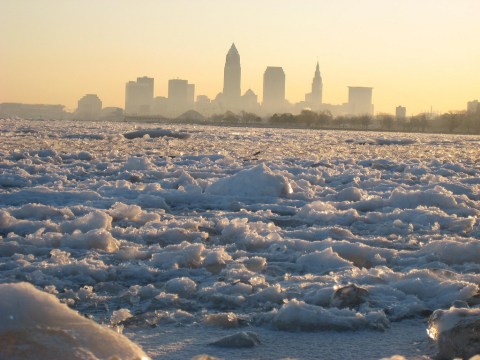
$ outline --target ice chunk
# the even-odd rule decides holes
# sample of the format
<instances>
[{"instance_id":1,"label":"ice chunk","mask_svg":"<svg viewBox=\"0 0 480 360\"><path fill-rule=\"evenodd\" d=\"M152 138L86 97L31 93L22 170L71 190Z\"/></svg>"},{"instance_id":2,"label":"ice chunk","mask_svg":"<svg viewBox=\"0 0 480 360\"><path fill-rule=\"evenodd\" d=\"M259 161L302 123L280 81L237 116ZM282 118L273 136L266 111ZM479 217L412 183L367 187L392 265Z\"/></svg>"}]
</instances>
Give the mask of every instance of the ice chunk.
<instances>
[{"instance_id":1,"label":"ice chunk","mask_svg":"<svg viewBox=\"0 0 480 360\"><path fill-rule=\"evenodd\" d=\"M53 295L41 292L28 283L0 284L0 340L0 357L4 359L72 359L76 360L117 358L122 359L148 359L147 355L135 344L127 338L80 315L59 302Z\"/></svg>"},{"instance_id":2,"label":"ice chunk","mask_svg":"<svg viewBox=\"0 0 480 360\"><path fill-rule=\"evenodd\" d=\"M317 251L307 254L303 255L298 258L296 263L303 271L312 273L321 274L328 273L329 271L342 269L354 267L352 263L342 258L329 247L322 251Z\"/></svg>"},{"instance_id":3,"label":"ice chunk","mask_svg":"<svg viewBox=\"0 0 480 360\"><path fill-rule=\"evenodd\" d=\"M339 308L355 308L368 301L369 294L367 290L363 288L359 287L354 284L349 285L336 289L332 297L331 306Z\"/></svg>"},{"instance_id":4,"label":"ice chunk","mask_svg":"<svg viewBox=\"0 0 480 360\"><path fill-rule=\"evenodd\" d=\"M318 306L307 304L301 301L295 299L290 301L275 312L272 321L273 325L279 329L292 331L299 330L305 331L326 330L354 330L368 327L383 330L389 326L389 322L385 315L382 311L372 312L365 315L361 314L349 309L340 309L334 308L328 309Z\"/></svg>"},{"instance_id":5,"label":"ice chunk","mask_svg":"<svg viewBox=\"0 0 480 360\"><path fill-rule=\"evenodd\" d=\"M133 316L130 311L129 309L119 309L121 310L113 311L112 315L110 319L111 324L114 325L120 324L122 322L132 317Z\"/></svg>"},{"instance_id":6,"label":"ice chunk","mask_svg":"<svg viewBox=\"0 0 480 360\"><path fill-rule=\"evenodd\" d=\"M116 252L119 248L119 243L117 239L113 238L110 232L103 229L94 229L96 230L91 230L84 234L82 233L75 233L71 235L66 235L61 241L61 246L65 247L81 249L98 249L103 250L107 252Z\"/></svg>"},{"instance_id":7,"label":"ice chunk","mask_svg":"<svg viewBox=\"0 0 480 360\"><path fill-rule=\"evenodd\" d=\"M170 279L165 285L165 290L170 293L176 294L183 297L191 297L195 293L197 285L194 281L189 278L185 277L180 277L182 278L178 278Z\"/></svg>"},{"instance_id":8,"label":"ice chunk","mask_svg":"<svg viewBox=\"0 0 480 360\"><path fill-rule=\"evenodd\" d=\"M203 321L205 324L227 328L234 328L239 326L239 320L237 316L232 312L227 313L208 314L203 317Z\"/></svg>"},{"instance_id":9,"label":"ice chunk","mask_svg":"<svg viewBox=\"0 0 480 360\"><path fill-rule=\"evenodd\" d=\"M77 218L71 221L66 221L61 224L61 228L62 232L72 233L76 230L83 232L87 232L94 229L101 229L110 230L112 226L112 217L106 213L102 211L96 210L82 217Z\"/></svg>"},{"instance_id":10,"label":"ice chunk","mask_svg":"<svg viewBox=\"0 0 480 360\"><path fill-rule=\"evenodd\" d=\"M151 169L152 165L148 159L144 157L131 157L129 158L128 158L123 168L125 170L146 170Z\"/></svg>"},{"instance_id":11,"label":"ice chunk","mask_svg":"<svg viewBox=\"0 0 480 360\"><path fill-rule=\"evenodd\" d=\"M441 359L450 359L459 357L465 359L472 357L477 354L480 354L480 309L456 308L452 308L449 310L436 310L429 319L429 326L427 332L432 339L436 340L438 348L438 357Z\"/></svg>"},{"instance_id":12,"label":"ice chunk","mask_svg":"<svg viewBox=\"0 0 480 360\"><path fill-rule=\"evenodd\" d=\"M243 196L253 197L254 196L272 196L276 197L291 194L292 190L291 186L287 179L282 175L276 174L263 163L253 168L244 170L234 175L220 179L207 187L205 191L208 194L218 195Z\"/></svg>"},{"instance_id":13,"label":"ice chunk","mask_svg":"<svg viewBox=\"0 0 480 360\"><path fill-rule=\"evenodd\" d=\"M191 137L191 134L184 132L177 132L168 130L158 129L141 129L143 130L138 130L130 132L125 133L123 136L127 139L143 138L145 135L151 138L166 137L171 137L181 139L187 139Z\"/></svg>"},{"instance_id":14,"label":"ice chunk","mask_svg":"<svg viewBox=\"0 0 480 360\"><path fill-rule=\"evenodd\" d=\"M253 332L240 332L225 337L215 341L209 345L221 347L232 348L248 348L253 347L261 343L259 338L257 334Z\"/></svg>"}]
</instances>

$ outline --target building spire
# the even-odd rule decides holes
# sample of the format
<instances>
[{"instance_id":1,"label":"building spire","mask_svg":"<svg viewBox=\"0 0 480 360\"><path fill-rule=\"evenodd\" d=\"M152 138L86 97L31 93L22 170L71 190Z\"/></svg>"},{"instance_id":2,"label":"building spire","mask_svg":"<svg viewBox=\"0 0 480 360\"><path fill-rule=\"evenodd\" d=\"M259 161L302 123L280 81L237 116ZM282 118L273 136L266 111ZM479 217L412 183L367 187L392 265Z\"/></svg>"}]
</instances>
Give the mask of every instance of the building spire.
<instances>
[{"instance_id":1,"label":"building spire","mask_svg":"<svg viewBox=\"0 0 480 360\"><path fill-rule=\"evenodd\" d=\"M238 51L234 43L232 43L231 47L228 52L228 54L238 54Z\"/></svg>"}]
</instances>

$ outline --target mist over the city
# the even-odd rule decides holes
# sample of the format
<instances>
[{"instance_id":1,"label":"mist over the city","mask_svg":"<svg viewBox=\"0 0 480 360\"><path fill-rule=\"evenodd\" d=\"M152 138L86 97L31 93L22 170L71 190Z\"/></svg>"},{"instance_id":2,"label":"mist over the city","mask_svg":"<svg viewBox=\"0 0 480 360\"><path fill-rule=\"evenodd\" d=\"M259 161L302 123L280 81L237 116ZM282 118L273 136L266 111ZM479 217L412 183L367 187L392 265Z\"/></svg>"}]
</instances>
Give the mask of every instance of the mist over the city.
<instances>
[{"instance_id":1,"label":"mist over the city","mask_svg":"<svg viewBox=\"0 0 480 360\"><path fill-rule=\"evenodd\" d=\"M390 359L477 359L480 355L480 92L479 1L473 0L260 1L180 0L174 2L80 1L47 0L43 1L0 1L0 359Z\"/></svg>"}]
</instances>

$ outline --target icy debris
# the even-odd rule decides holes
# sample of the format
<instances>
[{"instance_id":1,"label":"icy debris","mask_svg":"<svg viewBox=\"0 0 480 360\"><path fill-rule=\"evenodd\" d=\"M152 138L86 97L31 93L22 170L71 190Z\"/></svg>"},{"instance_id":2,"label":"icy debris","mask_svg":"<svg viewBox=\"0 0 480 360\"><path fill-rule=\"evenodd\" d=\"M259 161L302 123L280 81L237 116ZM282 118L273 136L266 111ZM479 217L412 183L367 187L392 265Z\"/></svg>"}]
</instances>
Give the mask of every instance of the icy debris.
<instances>
[{"instance_id":1,"label":"icy debris","mask_svg":"<svg viewBox=\"0 0 480 360\"><path fill-rule=\"evenodd\" d=\"M96 249L103 250L107 252L114 252L118 251L119 247L119 241L112 236L111 233L103 229L94 229L96 230L91 230L85 233L75 232L71 235L65 235L61 241L61 246L70 248L79 249Z\"/></svg>"},{"instance_id":2,"label":"icy debris","mask_svg":"<svg viewBox=\"0 0 480 360\"><path fill-rule=\"evenodd\" d=\"M277 174L263 163L250 169L243 170L234 175L217 180L206 188L205 192L212 195L235 196L239 197L246 196L254 197L259 196L269 196L278 197L287 195L292 193L292 189L290 183L283 175Z\"/></svg>"},{"instance_id":3,"label":"icy debris","mask_svg":"<svg viewBox=\"0 0 480 360\"><path fill-rule=\"evenodd\" d=\"M380 137L375 139L375 142L379 145L408 145L417 143L418 141L417 139L401 138L390 138Z\"/></svg>"},{"instance_id":4,"label":"icy debris","mask_svg":"<svg viewBox=\"0 0 480 360\"><path fill-rule=\"evenodd\" d=\"M199 267L203 264L203 260L202 254L205 250L205 246L202 244L191 244L185 241L184 241L177 245L171 245L167 246L157 253L153 254L151 262L154 265L164 269L184 267L193 267L191 268Z\"/></svg>"},{"instance_id":5,"label":"icy debris","mask_svg":"<svg viewBox=\"0 0 480 360\"><path fill-rule=\"evenodd\" d=\"M143 211L141 207L137 205L128 205L123 203L117 202L112 207L109 211L109 213L112 217L114 221L118 221L122 220L133 223L143 225L148 222L157 221L161 218L159 215L154 213L150 213Z\"/></svg>"},{"instance_id":6,"label":"icy debris","mask_svg":"<svg viewBox=\"0 0 480 360\"><path fill-rule=\"evenodd\" d=\"M165 290L170 293L176 294L180 296L188 298L192 296L195 292L197 286L195 282L189 278L186 277L176 278L168 280L165 285Z\"/></svg>"},{"instance_id":7,"label":"icy debris","mask_svg":"<svg viewBox=\"0 0 480 360\"><path fill-rule=\"evenodd\" d=\"M333 294L331 301L331 306L339 308L357 308L364 303L368 302L369 296L367 289L359 287L354 284L351 284L346 286L336 289Z\"/></svg>"},{"instance_id":8,"label":"icy debris","mask_svg":"<svg viewBox=\"0 0 480 360\"><path fill-rule=\"evenodd\" d=\"M334 252L331 247L321 251L315 251L308 254L303 255L298 258L296 262L300 269L305 272L319 274L324 274L334 270L336 271L353 267L352 263L342 258L335 252Z\"/></svg>"},{"instance_id":9,"label":"icy debris","mask_svg":"<svg viewBox=\"0 0 480 360\"><path fill-rule=\"evenodd\" d=\"M338 225L347 226L352 225L355 221L360 220L360 216L356 209L338 210L333 204L321 201L314 201L314 202L304 205L298 212L295 217L299 220L303 222L318 225Z\"/></svg>"},{"instance_id":10,"label":"icy debris","mask_svg":"<svg viewBox=\"0 0 480 360\"><path fill-rule=\"evenodd\" d=\"M135 344L127 338L80 315L59 302L55 296L39 291L30 284L26 283L18 283L16 284L0 284L0 336L4 345L0 347L0 357L7 359L71 359L75 360L116 358L121 359L148 359L147 355Z\"/></svg>"},{"instance_id":11,"label":"icy debris","mask_svg":"<svg viewBox=\"0 0 480 360\"><path fill-rule=\"evenodd\" d=\"M220 360L219 358L209 355L205 354L201 354L193 357L192 360ZM476 358L475 360L477 360Z\"/></svg>"},{"instance_id":12,"label":"icy debris","mask_svg":"<svg viewBox=\"0 0 480 360\"><path fill-rule=\"evenodd\" d=\"M337 193L336 198L339 201L359 201L364 199L368 196L367 195L365 191L356 187L349 187L344 189Z\"/></svg>"},{"instance_id":13,"label":"icy debris","mask_svg":"<svg viewBox=\"0 0 480 360\"><path fill-rule=\"evenodd\" d=\"M425 245L420 251L421 254L433 256L444 263L449 265L471 263L475 263L480 264L480 243L478 239L470 238L446 238L448 239L435 241Z\"/></svg>"},{"instance_id":14,"label":"icy debris","mask_svg":"<svg viewBox=\"0 0 480 360\"><path fill-rule=\"evenodd\" d=\"M436 310L431 316L429 320L428 335L437 342L439 359L451 359L459 357L465 359L472 357L480 353L480 309L458 308L452 308L449 310Z\"/></svg>"},{"instance_id":15,"label":"icy debris","mask_svg":"<svg viewBox=\"0 0 480 360\"><path fill-rule=\"evenodd\" d=\"M217 326L225 328L235 328L240 326L240 320L233 311L228 313L207 314L203 316L203 322L208 325Z\"/></svg>"},{"instance_id":16,"label":"icy debris","mask_svg":"<svg viewBox=\"0 0 480 360\"><path fill-rule=\"evenodd\" d=\"M261 344L259 336L253 332L240 332L225 337L215 341L209 344L218 347L235 348L248 348L256 346Z\"/></svg>"},{"instance_id":17,"label":"icy debris","mask_svg":"<svg viewBox=\"0 0 480 360\"><path fill-rule=\"evenodd\" d=\"M149 170L152 166L152 165L148 159L143 157L129 157L126 162L123 168L123 170Z\"/></svg>"},{"instance_id":18,"label":"icy debris","mask_svg":"<svg viewBox=\"0 0 480 360\"><path fill-rule=\"evenodd\" d=\"M27 204L17 209L13 209L10 211L11 215L18 219L41 220L46 220L54 218L63 219L69 219L74 218L73 212L68 208L57 208L52 206L48 206L40 204Z\"/></svg>"},{"instance_id":19,"label":"icy debris","mask_svg":"<svg viewBox=\"0 0 480 360\"><path fill-rule=\"evenodd\" d=\"M191 137L191 133L181 132L177 132L168 130L158 129L143 129L125 133L123 136L127 139L131 139L142 138L146 136L152 138L165 137L169 137L181 139L187 139Z\"/></svg>"},{"instance_id":20,"label":"icy debris","mask_svg":"<svg viewBox=\"0 0 480 360\"><path fill-rule=\"evenodd\" d=\"M101 229L110 230L112 227L112 217L106 213L102 211L97 210L88 214L70 221L66 221L61 224L61 231L67 233L72 233L77 230L85 233L91 230L97 229Z\"/></svg>"},{"instance_id":21,"label":"icy debris","mask_svg":"<svg viewBox=\"0 0 480 360\"><path fill-rule=\"evenodd\" d=\"M120 310L113 311L113 312L110 318L110 323L113 325L117 325L130 318L133 316L129 309L118 309Z\"/></svg>"},{"instance_id":22,"label":"icy debris","mask_svg":"<svg viewBox=\"0 0 480 360\"><path fill-rule=\"evenodd\" d=\"M285 304L277 311L273 311L272 323L277 329L292 331L300 330L305 331L328 330L356 330L366 328L384 330L389 327L389 322L383 311L373 311L364 315L353 310L332 308L328 309L318 306L307 304L305 302L294 299Z\"/></svg>"}]
</instances>

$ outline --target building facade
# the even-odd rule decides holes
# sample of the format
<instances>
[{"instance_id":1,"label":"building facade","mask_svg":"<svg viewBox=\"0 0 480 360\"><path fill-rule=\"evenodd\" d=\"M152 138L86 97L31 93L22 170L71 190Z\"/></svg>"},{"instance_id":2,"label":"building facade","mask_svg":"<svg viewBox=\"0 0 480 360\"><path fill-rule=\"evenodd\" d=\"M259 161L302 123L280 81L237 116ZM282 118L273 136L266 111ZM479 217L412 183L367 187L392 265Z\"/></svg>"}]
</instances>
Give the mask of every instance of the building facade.
<instances>
[{"instance_id":1,"label":"building facade","mask_svg":"<svg viewBox=\"0 0 480 360\"><path fill-rule=\"evenodd\" d=\"M312 83L311 89L311 93L307 93L305 96L305 102L311 109L316 110L320 109L323 101L323 82L320 73L319 67L319 63L317 62L315 73Z\"/></svg>"},{"instance_id":2,"label":"building facade","mask_svg":"<svg viewBox=\"0 0 480 360\"><path fill-rule=\"evenodd\" d=\"M99 120L101 116L102 110L102 102L96 94L87 94L81 98L78 102L77 109L75 113L76 117L81 120Z\"/></svg>"},{"instance_id":3,"label":"building facade","mask_svg":"<svg viewBox=\"0 0 480 360\"><path fill-rule=\"evenodd\" d=\"M154 85L154 79L145 76L137 78L137 81L130 81L126 83L125 96L125 115L151 115L153 103Z\"/></svg>"},{"instance_id":4,"label":"building facade","mask_svg":"<svg viewBox=\"0 0 480 360\"><path fill-rule=\"evenodd\" d=\"M406 119L406 107L402 106L398 106L397 105L395 115L396 113L396 118L397 120L401 120Z\"/></svg>"},{"instance_id":5,"label":"building facade","mask_svg":"<svg viewBox=\"0 0 480 360\"><path fill-rule=\"evenodd\" d=\"M349 114L357 116L362 115L373 115L374 107L372 101L372 94L373 88L369 87L349 87L348 108Z\"/></svg>"},{"instance_id":6,"label":"building facade","mask_svg":"<svg viewBox=\"0 0 480 360\"><path fill-rule=\"evenodd\" d=\"M285 74L282 67L273 67L269 66L265 71L263 81L263 102L262 107L264 112L268 113L283 112L285 108L286 104L285 95Z\"/></svg>"},{"instance_id":7,"label":"building facade","mask_svg":"<svg viewBox=\"0 0 480 360\"><path fill-rule=\"evenodd\" d=\"M470 113L480 113L480 104L478 100L472 100L474 101L469 101L467 104L467 112Z\"/></svg>"},{"instance_id":8,"label":"building facade","mask_svg":"<svg viewBox=\"0 0 480 360\"><path fill-rule=\"evenodd\" d=\"M239 109L240 105L241 97L241 73L240 56L238 52L234 43L233 43L226 56L226 60L224 70L224 80L223 93L222 97L223 107L228 110L235 110Z\"/></svg>"},{"instance_id":9,"label":"building facade","mask_svg":"<svg viewBox=\"0 0 480 360\"><path fill-rule=\"evenodd\" d=\"M189 84L187 80L177 79L171 79L168 83L168 106L167 115L171 117L175 117L180 115L184 112L188 110L192 110L194 108L195 84Z\"/></svg>"}]
</instances>

